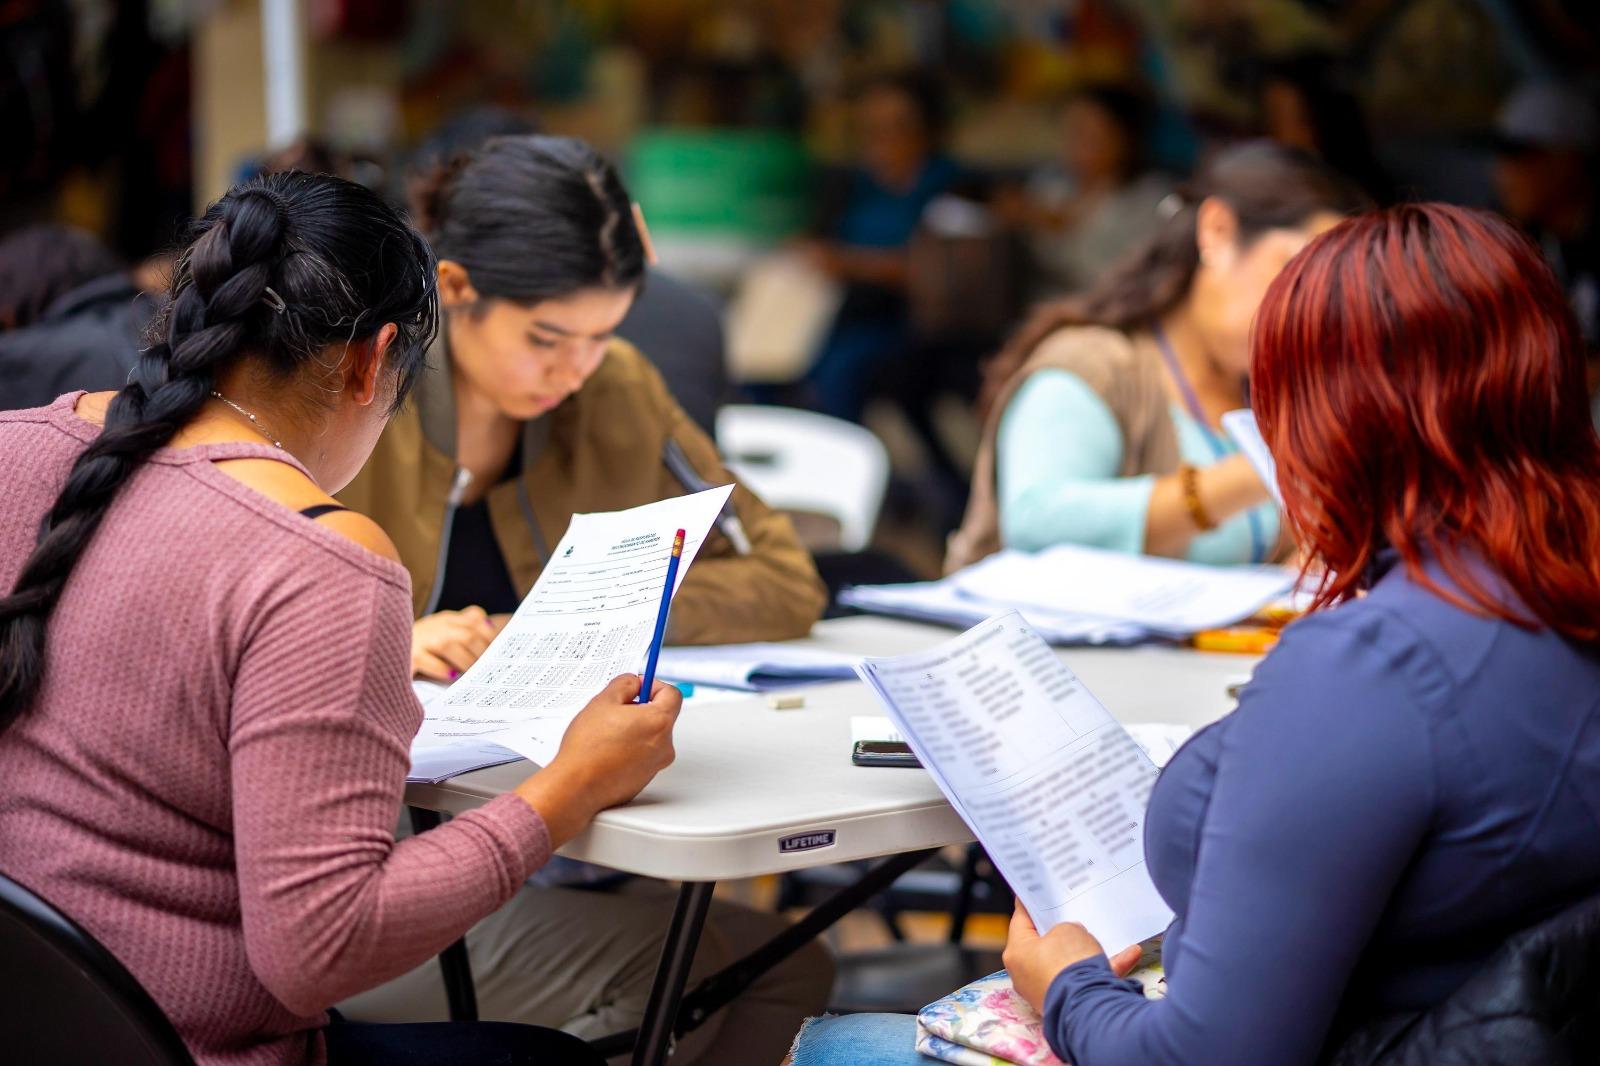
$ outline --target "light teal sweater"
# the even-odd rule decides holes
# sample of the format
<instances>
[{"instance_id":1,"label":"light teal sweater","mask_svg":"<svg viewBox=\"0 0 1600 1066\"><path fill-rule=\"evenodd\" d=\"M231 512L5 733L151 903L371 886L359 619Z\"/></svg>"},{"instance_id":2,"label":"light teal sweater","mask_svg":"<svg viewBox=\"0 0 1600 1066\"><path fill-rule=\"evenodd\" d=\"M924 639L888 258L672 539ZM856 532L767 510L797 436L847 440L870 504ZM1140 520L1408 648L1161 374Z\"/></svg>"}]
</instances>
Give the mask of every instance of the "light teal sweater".
<instances>
[{"instance_id":1,"label":"light teal sweater","mask_svg":"<svg viewBox=\"0 0 1600 1066\"><path fill-rule=\"evenodd\" d=\"M1144 551L1146 518L1155 475L1120 477L1124 443L1121 430L1106 403L1077 375L1061 369L1043 369L1029 375L1003 412L997 440L997 482L1001 537L1006 547L1033 552L1063 542L1135 553ZM1212 564L1251 563L1252 543L1248 514L1241 513L1189 541L1187 559ZM1200 468L1218 461L1204 429L1180 406L1171 407L1182 460ZM1270 553L1279 537L1279 514L1270 501L1254 509L1266 553ZM1232 439L1221 438L1228 454L1238 451Z\"/></svg>"}]
</instances>

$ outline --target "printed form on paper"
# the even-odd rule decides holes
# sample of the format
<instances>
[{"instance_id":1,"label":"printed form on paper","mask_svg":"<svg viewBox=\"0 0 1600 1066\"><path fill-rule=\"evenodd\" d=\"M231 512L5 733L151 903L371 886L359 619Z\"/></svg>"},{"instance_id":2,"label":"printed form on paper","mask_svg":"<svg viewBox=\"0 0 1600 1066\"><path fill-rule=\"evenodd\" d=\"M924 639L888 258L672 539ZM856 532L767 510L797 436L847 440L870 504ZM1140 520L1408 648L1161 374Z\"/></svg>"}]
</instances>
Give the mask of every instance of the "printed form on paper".
<instances>
[{"instance_id":1,"label":"printed form on paper","mask_svg":"<svg viewBox=\"0 0 1600 1066\"><path fill-rule=\"evenodd\" d=\"M733 490L730 485L621 511L575 515L529 595L483 655L432 708L426 730L458 728L478 742L493 741L543 766L552 760L570 719L615 676L640 671L651 639L675 531L687 531L677 582L678 588Z\"/></svg>"}]
</instances>

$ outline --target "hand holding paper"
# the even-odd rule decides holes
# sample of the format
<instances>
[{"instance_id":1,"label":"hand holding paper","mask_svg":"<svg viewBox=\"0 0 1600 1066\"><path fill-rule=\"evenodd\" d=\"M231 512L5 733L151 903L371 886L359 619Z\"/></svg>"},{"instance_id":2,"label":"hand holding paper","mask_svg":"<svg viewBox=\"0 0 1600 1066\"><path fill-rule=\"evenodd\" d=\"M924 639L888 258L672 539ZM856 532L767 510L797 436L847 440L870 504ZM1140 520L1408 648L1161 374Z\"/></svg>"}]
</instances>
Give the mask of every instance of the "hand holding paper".
<instances>
[{"instance_id":1,"label":"hand holding paper","mask_svg":"<svg viewBox=\"0 0 1600 1066\"><path fill-rule=\"evenodd\" d=\"M675 757L672 735L683 697L670 686L658 682L647 701L642 696L638 677L619 676L572 718L560 741L559 750L543 772L530 776L515 790L543 817L554 847L577 835L599 811L629 802Z\"/></svg>"},{"instance_id":2,"label":"hand holding paper","mask_svg":"<svg viewBox=\"0 0 1600 1066\"><path fill-rule=\"evenodd\" d=\"M1144 808L1155 783L1155 765L1016 611L1008 611L931 650L861 663L861 676L879 695L894 722L962 819L971 828L1043 932L1066 920L1080 922L1114 950L1156 934L1172 919L1144 867Z\"/></svg>"},{"instance_id":3,"label":"hand holding paper","mask_svg":"<svg viewBox=\"0 0 1600 1066\"><path fill-rule=\"evenodd\" d=\"M1018 612L997 616L931 651L863 662L860 674L882 699L891 718L954 807L972 829L1043 933L1062 921L1079 921L1114 951L1160 932L1172 917L1150 882L1143 856L1143 819L1157 770L1123 727L1082 686Z\"/></svg>"},{"instance_id":4,"label":"hand holding paper","mask_svg":"<svg viewBox=\"0 0 1600 1066\"><path fill-rule=\"evenodd\" d=\"M1041 936L1023 905L1018 901L1009 929L1003 960L1016 992L1037 1011L1041 1013L1049 986L1062 970L1079 961L1104 953L1114 973L1125 977L1140 960L1142 953L1139 944L1129 945L1119 950L1102 944L1078 922L1061 922Z\"/></svg>"},{"instance_id":5,"label":"hand holding paper","mask_svg":"<svg viewBox=\"0 0 1600 1066\"><path fill-rule=\"evenodd\" d=\"M676 592L733 488L726 486L618 512L575 515L531 592L480 659L443 697L441 713L469 718L486 729L484 736L544 766L550 762L572 717L614 677L641 670L660 608L675 530L686 530L681 562L671 589Z\"/></svg>"}]
</instances>

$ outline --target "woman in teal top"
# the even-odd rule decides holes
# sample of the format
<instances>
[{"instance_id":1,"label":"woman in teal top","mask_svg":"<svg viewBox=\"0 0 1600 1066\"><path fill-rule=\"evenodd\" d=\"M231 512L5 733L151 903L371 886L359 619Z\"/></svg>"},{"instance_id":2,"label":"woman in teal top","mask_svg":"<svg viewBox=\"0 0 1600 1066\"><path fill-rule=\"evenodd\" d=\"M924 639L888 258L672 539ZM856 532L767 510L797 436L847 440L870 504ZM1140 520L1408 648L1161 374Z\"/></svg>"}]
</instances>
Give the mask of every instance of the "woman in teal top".
<instances>
[{"instance_id":1,"label":"woman in teal top","mask_svg":"<svg viewBox=\"0 0 1600 1066\"><path fill-rule=\"evenodd\" d=\"M1106 403L1077 375L1064 369L1042 368L1027 377L1001 417L997 449L1001 534L1005 546L1033 552L1064 541L1138 554L1144 550L1149 507L1157 474L1117 477L1123 458L1123 434ZM1214 530L1194 533L1183 556L1192 561L1214 564L1260 562L1269 559L1280 541L1279 511L1269 499L1219 522ZM1196 418L1180 403L1169 407L1181 461L1199 469L1238 453L1238 446L1225 434ZM1063 447L1064 427L1070 427L1071 447Z\"/></svg>"},{"instance_id":2,"label":"woman in teal top","mask_svg":"<svg viewBox=\"0 0 1600 1066\"><path fill-rule=\"evenodd\" d=\"M1267 286L1305 242L1360 205L1357 193L1309 157L1279 146L1256 142L1220 152L1187 189L1164 201L1161 225L1087 293L1042 305L990 367L985 399L988 421L966 520L951 541L947 569L963 567L1002 547L1033 551L1064 543L1222 564L1261 563L1283 554L1279 516L1267 488L1220 425L1221 414L1246 405L1249 326Z\"/></svg>"}]
</instances>

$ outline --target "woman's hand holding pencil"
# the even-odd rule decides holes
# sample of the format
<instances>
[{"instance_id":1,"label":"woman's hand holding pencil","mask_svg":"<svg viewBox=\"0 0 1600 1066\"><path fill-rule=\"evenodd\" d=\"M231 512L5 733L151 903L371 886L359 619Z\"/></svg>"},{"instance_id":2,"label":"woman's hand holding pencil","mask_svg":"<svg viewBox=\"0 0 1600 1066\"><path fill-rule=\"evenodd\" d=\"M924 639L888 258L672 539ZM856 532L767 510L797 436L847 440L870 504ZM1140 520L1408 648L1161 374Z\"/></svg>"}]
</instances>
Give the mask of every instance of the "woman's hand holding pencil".
<instances>
[{"instance_id":1,"label":"woman's hand holding pencil","mask_svg":"<svg viewBox=\"0 0 1600 1066\"><path fill-rule=\"evenodd\" d=\"M624 675L615 679L576 716L566 730L555 759L544 770L525 780L516 792L543 817L554 849L581 831L599 811L631 801L653 777L673 761L672 729L683 704L679 689L653 679L664 636L686 534L682 528L676 532L668 562L661 601L643 676Z\"/></svg>"},{"instance_id":2,"label":"woman's hand holding pencil","mask_svg":"<svg viewBox=\"0 0 1600 1066\"><path fill-rule=\"evenodd\" d=\"M648 703L635 702L641 691L639 676L623 675L615 679L570 722L552 763L523 782L515 791L543 816L554 848L578 834L598 812L630 801L674 759L673 728L683 703L680 691L663 682L654 683Z\"/></svg>"}]
</instances>

